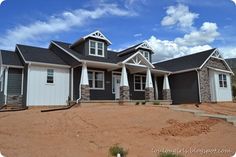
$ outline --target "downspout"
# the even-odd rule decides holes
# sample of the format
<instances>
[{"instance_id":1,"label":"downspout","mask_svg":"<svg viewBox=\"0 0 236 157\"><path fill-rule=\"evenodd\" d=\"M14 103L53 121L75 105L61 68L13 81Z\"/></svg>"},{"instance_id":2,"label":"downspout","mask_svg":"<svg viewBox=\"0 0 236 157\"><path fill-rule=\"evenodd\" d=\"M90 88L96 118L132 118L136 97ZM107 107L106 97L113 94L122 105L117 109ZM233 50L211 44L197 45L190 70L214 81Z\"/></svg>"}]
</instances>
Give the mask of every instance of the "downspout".
<instances>
[{"instance_id":1,"label":"downspout","mask_svg":"<svg viewBox=\"0 0 236 157\"><path fill-rule=\"evenodd\" d=\"M7 94L8 96L7 92L8 80L8 71L9 67L6 67L5 72L5 76L4 80L5 78L4 85L4 89L5 103L4 103L6 106L7 102Z\"/></svg>"},{"instance_id":2,"label":"downspout","mask_svg":"<svg viewBox=\"0 0 236 157\"><path fill-rule=\"evenodd\" d=\"M198 80L198 91L199 99L199 103L202 103L201 96L200 83L199 69L196 69Z\"/></svg>"}]
</instances>

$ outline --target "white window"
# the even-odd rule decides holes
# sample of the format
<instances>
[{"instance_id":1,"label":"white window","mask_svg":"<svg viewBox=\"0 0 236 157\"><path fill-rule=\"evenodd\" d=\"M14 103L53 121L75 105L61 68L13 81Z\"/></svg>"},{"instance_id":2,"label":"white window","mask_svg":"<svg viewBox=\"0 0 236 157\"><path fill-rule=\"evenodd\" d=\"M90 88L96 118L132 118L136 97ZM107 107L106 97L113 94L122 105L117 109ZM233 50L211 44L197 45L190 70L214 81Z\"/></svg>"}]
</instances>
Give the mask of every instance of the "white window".
<instances>
[{"instance_id":1,"label":"white window","mask_svg":"<svg viewBox=\"0 0 236 157\"><path fill-rule=\"evenodd\" d=\"M95 56L104 57L104 44L105 43L96 41L90 40L89 40L89 55Z\"/></svg>"},{"instance_id":2,"label":"white window","mask_svg":"<svg viewBox=\"0 0 236 157\"><path fill-rule=\"evenodd\" d=\"M227 87L227 78L225 74L219 74L219 86L222 87L228 88Z\"/></svg>"},{"instance_id":3,"label":"white window","mask_svg":"<svg viewBox=\"0 0 236 157\"><path fill-rule=\"evenodd\" d=\"M141 54L149 61L150 61L150 53L148 51L140 50Z\"/></svg>"},{"instance_id":4,"label":"white window","mask_svg":"<svg viewBox=\"0 0 236 157\"><path fill-rule=\"evenodd\" d=\"M142 75L134 75L134 90L137 91L144 91L145 90L146 80L146 76Z\"/></svg>"},{"instance_id":5,"label":"white window","mask_svg":"<svg viewBox=\"0 0 236 157\"><path fill-rule=\"evenodd\" d=\"M54 83L54 70L52 69L47 69L47 83L52 84Z\"/></svg>"},{"instance_id":6,"label":"white window","mask_svg":"<svg viewBox=\"0 0 236 157\"><path fill-rule=\"evenodd\" d=\"M104 72L102 71L90 71L92 70L88 71L89 85L91 90L92 89L104 89Z\"/></svg>"}]
</instances>

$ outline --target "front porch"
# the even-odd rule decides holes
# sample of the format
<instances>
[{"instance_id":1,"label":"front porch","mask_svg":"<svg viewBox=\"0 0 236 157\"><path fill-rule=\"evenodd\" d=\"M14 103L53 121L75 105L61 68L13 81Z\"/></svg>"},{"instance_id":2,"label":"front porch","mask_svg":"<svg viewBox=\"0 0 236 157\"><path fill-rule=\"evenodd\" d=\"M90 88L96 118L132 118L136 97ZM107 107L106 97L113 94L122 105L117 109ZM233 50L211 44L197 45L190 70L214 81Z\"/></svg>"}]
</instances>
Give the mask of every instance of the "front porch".
<instances>
[{"instance_id":1,"label":"front porch","mask_svg":"<svg viewBox=\"0 0 236 157\"><path fill-rule=\"evenodd\" d=\"M73 82L74 96L78 102L90 102L94 101L105 102L119 102L123 101L124 102L133 103L141 100L147 102L153 102L157 100L161 102L162 99L164 103L171 101L171 93L168 78L169 73L167 71L163 71L155 69L151 63L146 60L141 54L137 54L117 64L103 63L102 62L86 61L82 62L81 66L74 70Z\"/></svg>"}]
</instances>

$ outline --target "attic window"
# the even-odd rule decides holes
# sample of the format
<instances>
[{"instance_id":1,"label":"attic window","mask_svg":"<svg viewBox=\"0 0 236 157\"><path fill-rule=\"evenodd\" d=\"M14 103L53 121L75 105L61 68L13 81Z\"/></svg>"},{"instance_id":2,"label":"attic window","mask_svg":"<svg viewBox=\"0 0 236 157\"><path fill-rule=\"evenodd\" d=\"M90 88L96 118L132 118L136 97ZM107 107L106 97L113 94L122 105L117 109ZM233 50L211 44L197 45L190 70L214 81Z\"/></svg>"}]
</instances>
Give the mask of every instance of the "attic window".
<instances>
[{"instance_id":1,"label":"attic window","mask_svg":"<svg viewBox=\"0 0 236 157\"><path fill-rule=\"evenodd\" d=\"M150 61L150 55L148 51L140 50L141 54L149 61Z\"/></svg>"},{"instance_id":2,"label":"attic window","mask_svg":"<svg viewBox=\"0 0 236 157\"><path fill-rule=\"evenodd\" d=\"M95 56L104 57L104 43L102 42L91 40L89 40L89 55Z\"/></svg>"}]
</instances>

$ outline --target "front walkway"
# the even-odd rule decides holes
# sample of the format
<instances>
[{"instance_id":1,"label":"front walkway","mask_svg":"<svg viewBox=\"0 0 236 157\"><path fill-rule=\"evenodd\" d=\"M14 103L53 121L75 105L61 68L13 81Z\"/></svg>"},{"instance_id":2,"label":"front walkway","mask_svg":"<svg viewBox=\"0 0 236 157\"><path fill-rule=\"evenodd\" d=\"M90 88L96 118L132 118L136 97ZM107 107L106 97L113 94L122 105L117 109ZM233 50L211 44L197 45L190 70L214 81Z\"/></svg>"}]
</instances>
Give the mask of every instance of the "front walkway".
<instances>
[{"instance_id":1,"label":"front walkway","mask_svg":"<svg viewBox=\"0 0 236 157\"><path fill-rule=\"evenodd\" d=\"M217 114L208 113L205 111L198 109L187 109L183 107L179 106L174 106L170 105L172 106L165 106L168 107L170 109L175 110L173 111L187 112L192 113L196 116L205 117L213 118L222 119L234 125L235 127L236 125L236 116L231 115Z\"/></svg>"}]
</instances>

